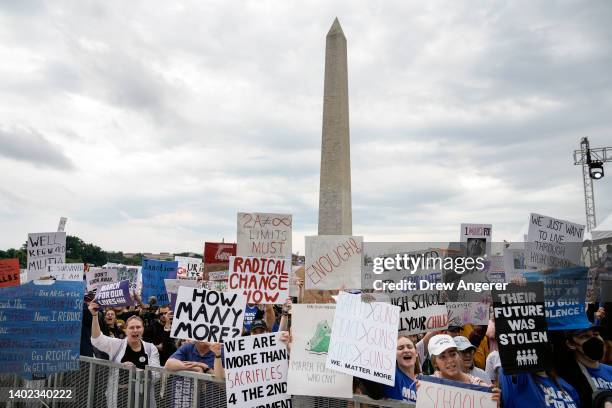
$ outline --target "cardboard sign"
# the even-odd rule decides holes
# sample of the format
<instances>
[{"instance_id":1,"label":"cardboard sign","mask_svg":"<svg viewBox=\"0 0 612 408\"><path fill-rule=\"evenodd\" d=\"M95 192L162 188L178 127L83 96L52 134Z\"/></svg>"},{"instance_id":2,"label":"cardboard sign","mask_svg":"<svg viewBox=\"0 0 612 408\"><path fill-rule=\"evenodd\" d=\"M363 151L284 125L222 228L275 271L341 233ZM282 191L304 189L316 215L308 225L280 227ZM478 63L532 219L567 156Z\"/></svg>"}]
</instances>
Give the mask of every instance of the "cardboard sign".
<instances>
[{"instance_id":1,"label":"cardboard sign","mask_svg":"<svg viewBox=\"0 0 612 408\"><path fill-rule=\"evenodd\" d=\"M47 280L39 282L32 282L22 285L0 289L0 371L4 373L15 373L29 379L43 377L48 374L78 370L79 362L84 286L84 282Z\"/></svg>"},{"instance_id":2,"label":"cardboard sign","mask_svg":"<svg viewBox=\"0 0 612 408\"><path fill-rule=\"evenodd\" d=\"M527 266L540 269L553 268L566 268L579 265L585 226L567 221L532 213L530 219L525 255Z\"/></svg>"},{"instance_id":3,"label":"cardboard sign","mask_svg":"<svg viewBox=\"0 0 612 408\"><path fill-rule=\"evenodd\" d=\"M289 278L291 270L291 263L289 259L230 257L228 288L232 291L242 291L247 298L247 303L252 304L278 304L283 303L289 296Z\"/></svg>"},{"instance_id":4,"label":"cardboard sign","mask_svg":"<svg viewBox=\"0 0 612 408\"><path fill-rule=\"evenodd\" d=\"M13 286L20 285L20 277L19 258L12 258L10 259L0 259L0 288Z\"/></svg>"},{"instance_id":5,"label":"cardboard sign","mask_svg":"<svg viewBox=\"0 0 612 408\"><path fill-rule=\"evenodd\" d=\"M65 263L66 245L66 232L49 232L47 233L32 233L28 234L27 247L27 260L28 278L30 281L39 279L45 276L49 265Z\"/></svg>"},{"instance_id":6,"label":"cardboard sign","mask_svg":"<svg viewBox=\"0 0 612 408\"><path fill-rule=\"evenodd\" d=\"M179 286L184 286L194 288L198 288L202 287L202 283L195 280L185 279L164 279L164 282L166 289L168 295L170 300L170 307L174 310L176 302L176 298Z\"/></svg>"},{"instance_id":7,"label":"cardboard sign","mask_svg":"<svg viewBox=\"0 0 612 408\"><path fill-rule=\"evenodd\" d=\"M62 232L65 231L65 227L67 220L67 218L65 217L60 217L60 218L57 230L58 232Z\"/></svg>"},{"instance_id":8,"label":"cardboard sign","mask_svg":"<svg viewBox=\"0 0 612 408\"><path fill-rule=\"evenodd\" d=\"M204 251L204 261L205 265L224 265L226 270L229 264L229 258L236 255L237 244L233 243L221 243L205 242Z\"/></svg>"},{"instance_id":9,"label":"cardboard sign","mask_svg":"<svg viewBox=\"0 0 612 408\"><path fill-rule=\"evenodd\" d=\"M251 408L262 407L291 407L291 395L287 394L287 375L289 354L285 344L280 341L278 333L248 336L226 341L224 345L224 360L227 407Z\"/></svg>"},{"instance_id":10,"label":"cardboard sign","mask_svg":"<svg viewBox=\"0 0 612 408\"><path fill-rule=\"evenodd\" d=\"M174 260L178 262L177 271L177 275L176 275L178 279L196 279L202 275L202 260L198 258L190 257L175 256Z\"/></svg>"},{"instance_id":11,"label":"cardboard sign","mask_svg":"<svg viewBox=\"0 0 612 408\"><path fill-rule=\"evenodd\" d=\"M361 287L361 270L363 251L362 252L363 237L338 235L334 236L307 236L305 240L306 253L305 260L305 289L310 290L314 289L319 290L354 289Z\"/></svg>"},{"instance_id":12,"label":"cardboard sign","mask_svg":"<svg viewBox=\"0 0 612 408\"><path fill-rule=\"evenodd\" d=\"M96 289L101 286L107 284L112 283L117 281L117 269L109 269L98 267L90 267L86 274L87 290L90 291Z\"/></svg>"},{"instance_id":13,"label":"cardboard sign","mask_svg":"<svg viewBox=\"0 0 612 408\"><path fill-rule=\"evenodd\" d=\"M417 397L416 408L464 407L481 408L497 408L497 402L492 400L492 394L489 387L467 384L436 377L419 375L420 386L417 391Z\"/></svg>"},{"instance_id":14,"label":"cardboard sign","mask_svg":"<svg viewBox=\"0 0 612 408\"><path fill-rule=\"evenodd\" d=\"M489 318L489 312L490 306L488 303L480 302L447 302L446 307L448 311L448 326L463 326L467 324L480 325L488 326Z\"/></svg>"},{"instance_id":15,"label":"cardboard sign","mask_svg":"<svg viewBox=\"0 0 612 408\"><path fill-rule=\"evenodd\" d=\"M99 287L94 300L100 305L113 307L122 306L129 306L134 304L130 294L130 282L126 280L108 284Z\"/></svg>"},{"instance_id":16,"label":"cardboard sign","mask_svg":"<svg viewBox=\"0 0 612 408\"><path fill-rule=\"evenodd\" d=\"M532 272L524 274L528 282L544 282L544 294L546 318L548 326L548 330L572 330L586 328L591 325L587 317L585 307L586 295L588 279L587 277L588 269L583 267L578 267L554 271L549 273Z\"/></svg>"},{"instance_id":17,"label":"cardboard sign","mask_svg":"<svg viewBox=\"0 0 612 408\"><path fill-rule=\"evenodd\" d=\"M206 289L191 288L179 286L170 337L190 340L216 342L222 342L241 336L246 299L242 294L211 291Z\"/></svg>"},{"instance_id":18,"label":"cardboard sign","mask_svg":"<svg viewBox=\"0 0 612 408\"><path fill-rule=\"evenodd\" d=\"M549 342L543 297L544 299L544 290L542 282L532 282L523 285L509 283L506 291L492 291L493 302L493 310L495 322L495 334L499 349L502 366L506 374L514 374L520 372L533 372L547 369L552 366L551 351L548 344Z\"/></svg>"},{"instance_id":19,"label":"cardboard sign","mask_svg":"<svg viewBox=\"0 0 612 408\"><path fill-rule=\"evenodd\" d=\"M85 265L82 263L70 263L66 264L65 263L61 264L49 265L47 274L57 280L64 280L83 281Z\"/></svg>"},{"instance_id":20,"label":"cardboard sign","mask_svg":"<svg viewBox=\"0 0 612 408\"><path fill-rule=\"evenodd\" d=\"M400 307L378 302L366 303L361 301L361 295L342 292L337 297L336 309L326 365L327 368L388 385L394 386L395 374L397 337L400 314Z\"/></svg>"},{"instance_id":21,"label":"cardboard sign","mask_svg":"<svg viewBox=\"0 0 612 408\"><path fill-rule=\"evenodd\" d=\"M229 277L229 272L230 271L227 270L223 271L219 271L209 272L208 275L208 280L211 281L227 281Z\"/></svg>"},{"instance_id":22,"label":"cardboard sign","mask_svg":"<svg viewBox=\"0 0 612 408\"><path fill-rule=\"evenodd\" d=\"M287 258L291 259L292 241L292 215L288 214L256 213L238 213L237 222L237 256L248 257Z\"/></svg>"},{"instance_id":23,"label":"cardboard sign","mask_svg":"<svg viewBox=\"0 0 612 408\"><path fill-rule=\"evenodd\" d=\"M292 309L292 320L300 324L292 324L292 345L288 377L288 393L292 395L304 395L343 398L351 398L353 394L352 387L353 380L352 376L335 371L326 368L326 360L330 341L335 310L335 304L293 304Z\"/></svg>"},{"instance_id":24,"label":"cardboard sign","mask_svg":"<svg viewBox=\"0 0 612 408\"><path fill-rule=\"evenodd\" d=\"M492 224L465 224L461 223L461 242L465 247L467 257L482 257L490 255L491 251L492 228Z\"/></svg>"},{"instance_id":25,"label":"cardboard sign","mask_svg":"<svg viewBox=\"0 0 612 408\"><path fill-rule=\"evenodd\" d=\"M137 287L138 281L138 277L141 266L133 266L119 265L116 267L117 271L117 281L129 280L130 284L130 291L133 293L138 293Z\"/></svg>"},{"instance_id":26,"label":"cardboard sign","mask_svg":"<svg viewBox=\"0 0 612 408\"><path fill-rule=\"evenodd\" d=\"M416 334L439 330L447 329L449 322L448 312L445 304L440 301L440 293L416 293L405 295L392 295L390 299L392 305L400 306L400 319L398 332L402 334Z\"/></svg>"},{"instance_id":27,"label":"cardboard sign","mask_svg":"<svg viewBox=\"0 0 612 408\"><path fill-rule=\"evenodd\" d=\"M142 262L142 301L147 303L151 296L155 296L157 300L157 305L167 305L170 303L168 295L165 288L164 279L175 279L177 270L178 262L174 261L160 261L149 259L144 259Z\"/></svg>"}]
</instances>

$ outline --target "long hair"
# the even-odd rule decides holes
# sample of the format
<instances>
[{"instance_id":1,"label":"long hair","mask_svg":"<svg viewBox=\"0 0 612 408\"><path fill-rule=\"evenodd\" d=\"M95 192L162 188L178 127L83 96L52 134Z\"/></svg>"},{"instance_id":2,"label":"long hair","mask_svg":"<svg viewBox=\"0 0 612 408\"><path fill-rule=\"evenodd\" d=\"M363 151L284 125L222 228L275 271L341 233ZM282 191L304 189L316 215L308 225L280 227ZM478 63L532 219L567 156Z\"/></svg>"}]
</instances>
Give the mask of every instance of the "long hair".
<instances>
[{"instance_id":1,"label":"long hair","mask_svg":"<svg viewBox=\"0 0 612 408\"><path fill-rule=\"evenodd\" d=\"M419 356L417 351L416 355L416 359L414 371L416 376L422 372L421 367ZM398 334L398 340L401 338L405 338L409 340L412 344L414 349L416 350L416 345L412 339L407 335L400 334L399 336Z\"/></svg>"}]
</instances>

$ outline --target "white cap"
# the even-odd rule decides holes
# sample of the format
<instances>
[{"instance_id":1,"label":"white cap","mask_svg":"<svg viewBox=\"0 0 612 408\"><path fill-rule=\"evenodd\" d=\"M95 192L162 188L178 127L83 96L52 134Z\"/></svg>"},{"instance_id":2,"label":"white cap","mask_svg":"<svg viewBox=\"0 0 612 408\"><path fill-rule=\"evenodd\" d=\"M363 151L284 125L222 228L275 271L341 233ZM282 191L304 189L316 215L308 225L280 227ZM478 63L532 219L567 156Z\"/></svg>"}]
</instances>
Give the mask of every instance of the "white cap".
<instances>
[{"instance_id":1,"label":"white cap","mask_svg":"<svg viewBox=\"0 0 612 408\"><path fill-rule=\"evenodd\" d=\"M437 356L444 352L446 350L452 348L457 348L457 344L456 344L451 336L443 334L439 335L436 335L431 338L428 344L428 348L430 355Z\"/></svg>"},{"instance_id":2,"label":"white cap","mask_svg":"<svg viewBox=\"0 0 612 408\"><path fill-rule=\"evenodd\" d=\"M455 336L453 339L459 351L464 351L470 348L474 348L475 349L476 347L470 343L470 342L466 337L462 336Z\"/></svg>"}]
</instances>

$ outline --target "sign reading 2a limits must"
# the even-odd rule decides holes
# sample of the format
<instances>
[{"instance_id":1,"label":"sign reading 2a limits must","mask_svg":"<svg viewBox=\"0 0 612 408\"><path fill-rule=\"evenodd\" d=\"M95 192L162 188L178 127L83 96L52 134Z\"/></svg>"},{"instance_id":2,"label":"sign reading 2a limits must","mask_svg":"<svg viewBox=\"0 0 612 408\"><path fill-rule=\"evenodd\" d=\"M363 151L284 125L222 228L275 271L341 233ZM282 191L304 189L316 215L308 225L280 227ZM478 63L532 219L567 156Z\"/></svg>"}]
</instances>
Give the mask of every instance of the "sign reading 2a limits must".
<instances>
[{"instance_id":1,"label":"sign reading 2a limits must","mask_svg":"<svg viewBox=\"0 0 612 408\"><path fill-rule=\"evenodd\" d=\"M552 366L551 351L549 347L548 330L545 314L544 297L544 290L542 282L534 282L525 284L508 284L506 291L492 291L493 311L495 322L495 334L499 349L501 362L505 373L511 374L544 370Z\"/></svg>"}]
</instances>

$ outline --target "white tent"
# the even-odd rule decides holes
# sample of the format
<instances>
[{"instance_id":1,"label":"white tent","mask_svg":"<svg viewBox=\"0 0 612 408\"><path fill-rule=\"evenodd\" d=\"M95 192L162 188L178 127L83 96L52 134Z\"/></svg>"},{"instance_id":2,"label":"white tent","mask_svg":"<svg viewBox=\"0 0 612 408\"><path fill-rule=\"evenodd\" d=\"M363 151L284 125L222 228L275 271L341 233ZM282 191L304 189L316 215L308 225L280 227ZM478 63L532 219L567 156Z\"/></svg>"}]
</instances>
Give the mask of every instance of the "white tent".
<instances>
[{"instance_id":1,"label":"white tent","mask_svg":"<svg viewBox=\"0 0 612 408\"><path fill-rule=\"evenodd\" d=\"M591 235L593 240L595 241L607 239L612 239L612 214L611 214L606 218L595 228L591 231Z\"/></svg>"}]
</instances>

